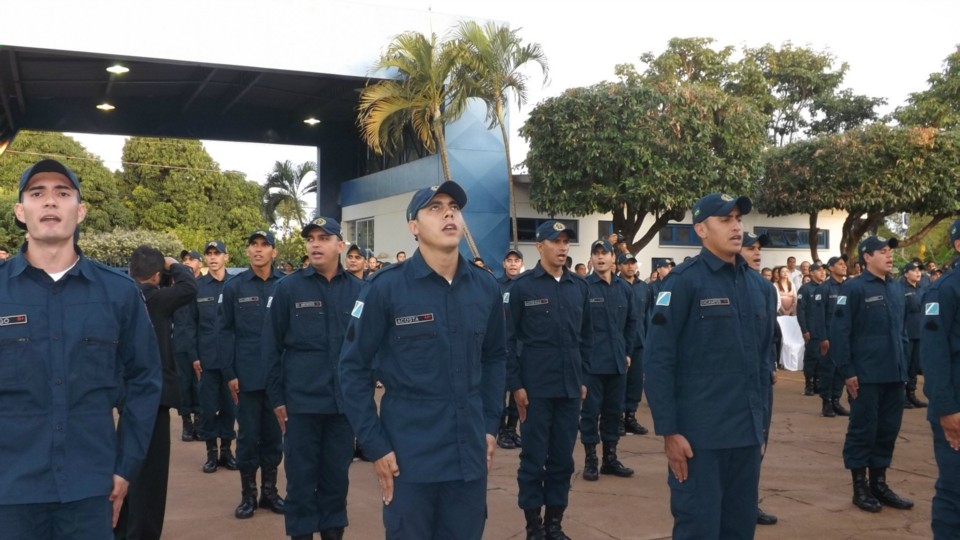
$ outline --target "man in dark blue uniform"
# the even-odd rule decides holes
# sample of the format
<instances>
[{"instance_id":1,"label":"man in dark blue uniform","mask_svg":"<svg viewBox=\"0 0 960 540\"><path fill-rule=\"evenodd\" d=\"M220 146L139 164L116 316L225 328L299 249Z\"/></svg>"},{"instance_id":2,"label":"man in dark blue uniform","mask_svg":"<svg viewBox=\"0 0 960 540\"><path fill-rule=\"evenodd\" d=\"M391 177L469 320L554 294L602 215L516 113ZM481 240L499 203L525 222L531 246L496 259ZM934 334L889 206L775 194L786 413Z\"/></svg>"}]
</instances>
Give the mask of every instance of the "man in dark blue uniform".
<instances>
[{"instance_id":1,"label":"man in dark blue uniform","mask_svg":"<svg viewBox=\"0 0 960 540\"><path fill-rule=\"evenodd\" d=\"M198 431L201 439L206 443L207 459L202 468L204 473L214 473L221 465L230 470L238 470L238 465L230 447L236 436L234 428L236 417L236 404L228 383L232 376L226 363L226 355L220 351L217 327L217 313L223 287L229 277L225 265L229 258L226 247L221 241L213 240L206 244L204 255L209 272L198 280L198 290L196 299L192 306L192 316L187 324L192 324L197 337L198 359L194 361L194 369L200 378L200 401L202 422ZM217 443L220 438L219 455Z\"/></svg>"},{"instance_id":2,"label":"man in dark blue uniform","mask_svg":"<svg viewBox=\"0 0 960 540\"><path fill-rule=\"evenodd\" d=\"M388 266L370 277L355 305L340 358L340 378L348 418L368 457L374 460L374 469L380 483L383 505L383 518L387 539L481 539L486 517L486 487L503 406L505 349L503 302L495 278L460 255L458 248L465 228L461 212L468 199L458 184L448 181L440 185L416 191L407 208L408 228L420 245L413 255L401 264ZM372 390L378 378L385 387L378 414Z\"/></svg>"},{"instance_id":3,"label":"man in dark blue uniform","mask_svg":"<svg viewBox=\"0 0 960 540\"><path fill-rule=\"evenodd\" d=\"M826 264L830 275L814 292L813 315L813 323L811 341L815 343L819 351L818 376L822 405L821 414L825 417L849 416L849 411L839 403L844 386L841 374L831 353L830 331L836 309L836 302L847 272L846 260L842 257L831 257Z\"/></svg>"},{"instance_id":4,"label":"man in dark blue uniform","mask_svg":"<svg viewBox=\"0 0 960 540\"><path fill-rule=\"evenodd\" d=\"M960 272L953 270L932 282L923 299L923 316L920 355L925 378L924 391L930 401L927 416L933 433L934 451L939 473L935 486L936 490L932 503L932 529L935 540L955 539L960 531ZM950 242L954 250L960 252L960 220L956 220L949 229Z\"/></svg>"},{"instance_id":5,"label":"man in dark blue uniform","mask_svg":"<svg viewBox=\"0 0 960 540\"><path fill-rule=\"evenodd\" d=\"M825 278L824 268L819 263L813 263L809 268L810 281L799 288L797 295L797 318L805 344L803 369L805 382L804 396L814 396L819 390L817 372L819 357L819 343L812 339L813 334L812 330L815 326L814 318L816 290L823 282Z\"/></svg>"},{"instance_id":6,"label":"man in dark blue uniform","mask_svg":"<svg viewBox=\"0 0 960 540\"><path fill-rule=\"evenodd\" d=\"M900 283L903 290L906 306L906 318L905 325L909 340L909 344L906 352L907 368L907 381L905 387L906 398L904 404L906 409L921 408L927 407L927 403L916 396L917 380L920 368L920 342L922 311L922 299L925 288L922 281L922 273L917 263L911 262L903 267Z\"/></svg>"},{"instance_id":7,"label":"man in dark blue uniform","mask_svg":"<svg viewBox=\"0 0 960 540\"><path fill-rule=\"evenodd\" d=\"M197 432L201 420L199 400L199 379L192 364L198 359L196 328L191 322L193 307L189 304L175 311L173 319L173 352L178 375L178 383L181 396L178 412L182 420L181 441L188 442L201 440ZM183 250L180 254L181 263L192 271L191 279L195 282L201 277L202 257L196 250Z\"/></svg>"},{"instance_id":8,"label":"man in dark blue uniform","mask_svg":"<svg viewBox=\"0 0 960 540\"><path fill-rule=\"evenodd\" d=\"M19 179L19 201L14 205L15 223L30 235L19 254L0 265L0 404L0 430L4 441L0 447L0 535L11 540L109 539L131 481L135 480L145 458L160 401L162 378L158 345L141 294L131 279L85 258L75 243L75 235L87 212L76 175L57 161L44 159L27 169ZM118 436L113 414L114 406L122 406Z\"/></svg>"},{"instance_id":9,"label":"man in dark blue uniform","mask_svg":"<svg viewBox=\"0 0 960 540\"><path fill-rule=\"evenodd\" d=\"M617 256L617 263L620 277L630 286L634 300L634 309L637 321L635 326L636 330L632 351L630 355L631 361L627 371L624 405L623 432L631 434L644 435L648 433L648 429L639 423L635 417L642 397L643 381L643 369L642 360L648 313L651 299L650 286L639 276L639 265L636 257L629 253L622 253Z\"/></svg>"},{"instance_id":10,"label":"man in dark blue uniform","mask_svg":"<svg viewBox=\"0 0 960 540\"><path fill-rule=\"evenodd\" d=\"M843 450L844 466L851 471L853 480L853 503L860 509L871 512L879 512L883 505L901 509L913 508L913 502L896 495L886 483L886 471L890 464L902 420L906 371L904 351L908 343L905 327L905 304L902 288L891 275L893 266L893 250L899 244L896 239L885 240L872 235L859 243L858 252L863 270L861 275L844 283L837 298L831 333L831 354L844 380L851 402L851 412Z\"/></svg>"},{"instance_id":11,"label":"man in dark blue uniform","mask_svg":"<svg viewBox=\"0 0 960 540\"><path fill-rule=\"evenodd\" d=\"M525 515L528 539L563 539L562 518L567 505L571 478L574 471L573 449L576 441L580 405L586 394L582 370L593 342L588 287L585 281L565 267L570 242L576 240L576 234L559 222L550 220L537 227L536 238L540 260L536 266L516 279L509 300L508 348L512 353L508 360L508 388L514 393L523 427L524 443L520 457L518 502Z\"/></svg>"},{"instance_id":12,"label":"man in dark blue uniform","mask_svg":"<svg viewBox=\"0 0 960 540\"><path fill-rule=\"evenodd\" d=\"M500 448L509 449L515 449L521 447L521 439L517 432L519 417L515 400L510 392L507 392L507 405L504 410L500 431L497 437L497 443ZM523 255L517 250L511 249L506 254L502 263L504 274L498 280L503 295L505 316L509 315L509 292L514 279L520 274L523 266Z\"/></svg>"},{"instance_id":13,"label":"man in dark blue uniform","mask_svg":"<svg viewBox=\"0 0 960 540\"><path fill-rule=\"evenodd\" d=\"M219 349L224 356L225 376L238 408L237 413L238 428L237 459L241 480L241 502L235 510L235 517L239 519L251 518L258 506L256 472L259 467L261 473L262 493L259 506L283 514L284 502L277 492L277 474L282 455L282 435L271 405L265 392L268 367L261 353L261 338L268 298L272 296L274 287L283 274L272 267L276 252L274 235L266 230L257 230L248 237L246 253L251 267L224 284L217 321L220 338Z\"/></svg>"},{"instance_id":14,"label":"man in dark blue uniform","mask_svg":"<svg viewBox=\"0 0 960 540\"><path fill-rule=\"evenodd\" d=\"M671 510L674 517L673 539L752 538L756 529L760 455L766 416L765 386L769 386L774 326L765 320L764 291L740 254L743 235L741 216L751 211L750 199L713 193L700 199L693 207L694 229L704 246L698 256L676 267L662 285L654 301L644 358L645 386L657 434L662 435L669 464L668 483L671 489Z\"/></svg>"},{"instance_id":15,"label":"man in dark blue uniform","mask_svg":"<svg viewBox=\"0 0 960 540\"><path fill-rule=\"evenodd\" d=\"M270 369L267 381L267 394L284 437L285 470L287 481L287 496L285 502L285 525L287 534L297 540L312 538L313 531L319 531L322 540L340 540L348 523L346 507L349 480L348 471L354 452L354 437L345 412L345 405L337 374L337 364L350 313L363 282L345 270L339 261L344 245L339 223L331 218L317 217L302 229L310 266L287 276L276 285L272 298L267 302L268 312L263 335L263 353Z\"/></svg>"},{"instance_id":16,"label":"man in dark blue uniform","mask_svg":"<svg viewBox=\"0 0 960 540\"><path fill-rule=\"evenodd\" d=\"M631 359L626 352L633 352L637 322L633 293L628 284L616 275L613 248L607 240L596 240L591 247L591 261L595 272L587 277L592 333L591 354L584 363L584 381L587 388L587 395L580 412L580 436L585 452L585 463L582 475L585 480L597 481L600 473L629 478L634 472L619 461L617 452L626 384L626 375ZM599 469L596 445L603 441L603 462Z\"/></svg>"}]
</instances>

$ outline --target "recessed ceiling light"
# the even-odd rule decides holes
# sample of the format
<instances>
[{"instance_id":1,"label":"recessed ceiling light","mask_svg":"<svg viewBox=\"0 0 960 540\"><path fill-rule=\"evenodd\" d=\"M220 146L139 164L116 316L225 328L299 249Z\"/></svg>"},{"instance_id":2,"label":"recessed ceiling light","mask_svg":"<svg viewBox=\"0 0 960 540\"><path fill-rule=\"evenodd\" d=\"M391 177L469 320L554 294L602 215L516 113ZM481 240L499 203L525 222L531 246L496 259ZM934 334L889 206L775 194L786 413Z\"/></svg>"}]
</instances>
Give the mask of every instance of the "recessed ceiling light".
<instances>
[{"instance_id":1,"label":"recessed ceiling light","mask_svg":"<svg viewBox=\"0 0 960 540\"><path fill-rule=\"evenodd\" d=\"M104 111L111 111L115 109L115 106L114 106L109 103L105 102L96 106L97 109Z\"/></svg>"},{"instance_id":2,"label":"recessed ceiling light","mask_svg":"<svg viewBox=\"0 0 960 540\"><path fill-rule=\"evenodd\" d=\"M106 68L106 71L118 75L124 74L130 71L129 68L123 66L118 64L117 64L110 67Z\"/></svg>"},{"instance_id":3,"label":"recessed ceiling light","mask_svg":"<svg viewBox=\"0 0 960 540\"><path fill-rule=\"evenodd\" d=\"M305 123L312 126L321 123L321 121L320 120L313 117L310 117L306 119L305 118L304 123Z\"/></svg>"}]
</instances>

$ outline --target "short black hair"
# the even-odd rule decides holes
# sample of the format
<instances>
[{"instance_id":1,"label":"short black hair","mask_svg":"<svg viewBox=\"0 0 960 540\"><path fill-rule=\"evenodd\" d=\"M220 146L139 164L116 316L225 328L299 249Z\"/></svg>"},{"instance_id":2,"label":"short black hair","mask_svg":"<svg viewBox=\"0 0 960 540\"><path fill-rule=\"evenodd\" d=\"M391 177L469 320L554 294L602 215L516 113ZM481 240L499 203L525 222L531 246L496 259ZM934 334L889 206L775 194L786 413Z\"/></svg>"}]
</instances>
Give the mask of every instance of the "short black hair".
<instances>
[{"instance_id":1,"label":"short black hair","mask_svg":"<svg viewBox=\"0 0 960 540\"><path fill-rule=\"evenodd\" d=\"M145 245L141 245L134 250L131 256L129 266L129 272L131 276L138 281L142 282L147 280L157 273L162 271L164 267L164 256L159 250L153 247Z\"/></svg>"}]
</instances>

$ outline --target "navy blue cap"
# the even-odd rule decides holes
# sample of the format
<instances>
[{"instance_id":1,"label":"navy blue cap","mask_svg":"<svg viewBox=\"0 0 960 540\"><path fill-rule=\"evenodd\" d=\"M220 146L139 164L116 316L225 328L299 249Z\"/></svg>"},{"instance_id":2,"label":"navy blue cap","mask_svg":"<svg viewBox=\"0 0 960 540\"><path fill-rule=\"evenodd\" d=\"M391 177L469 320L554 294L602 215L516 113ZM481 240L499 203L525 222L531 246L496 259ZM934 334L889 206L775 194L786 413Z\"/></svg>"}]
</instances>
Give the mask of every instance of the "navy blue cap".
<instances>
[{"instance_id":1,"label":"navy blue cap","mask_svg":"<svg viewBox=\"0 0 960 540\"><path fill-rule=\"evenodd\" d=\"M913 262L908 262L902 269L903 274L912 270L919 269L920 267L919 265Z\"/></svg>"},{"instance_id":2,"label":"navy blue cap","mask_svg":"<svg viewBox=\"0 0 960 540\"><path fill-rule=\"evenodd\" d=\"M207 242L204 249L204 253L208 253L211 249L215 249L221 253L228 253L224 243L218 240L214 240Z\"/></svg>"},{"instance_id":3,"label":"navy blue cap","mask_svg":"<svg viewBox=\"0 0 960 540\"><path fill-rule=\"evenodd\" d=\"M630 261L637 262L637 257L629 253L622 253L617 256L616 261L618 265L620 264L624 264Z\"/></svg>"},{"instance_id":4,"label":"navy blue cap","mask_svg":"<svg viewBox=\"0 0 960 540\"><path fill-rule=\"evenodd\" d=\"M888 246L891 248L896 248L900 242L895 238L885 239L875 236L869 236L858 244L858 255L862 257L865 254L872 254L875 250L884 248Z\"/></svg>"},{"instance_id":5,"label":"navy blue cap","mask_svg":"<svg viewBox=\"0 0 960 540\"><path fill-rule=\"evenodd\" d=\"M187 255L196 260L201 260L202 256L195 250L187 250L185 249L180 252L180 256L181 262Z\"/></svg>"},{"instance_id":6,"label":"navy blue cap","mask_svg":"<svg viewBox=\"0 0 960 540\"><path fill-rule=\"evenodd\" d=\"M247 239L248 246L254 239L259 237L264 239L271 247L276 247L274 234L266 229L258 229L250 234Z\"/></svg>"},{"instance_id":7,"label":"navy blue cap","mask_svg":"<svg viewBox=\"0 0 960 540\"><path fill-rule=\"evenodd\" d=\"M766 247L769 243L769 238L767 234L756 235L752 233L748 232L744 232L742 240L742 247L750 247L759 242L760 247Z\"/></svg>"},{"instance_id":8,"label":"navy blue cap","mask_svg":"<svg viewBox=\"0 0 960 540\"><path fill-rule=\"evenodd\" d=\"M50 159L45 159L36 163L28 168L21 174L19 182L19 197L22 202L22 194L29 181L34 175L45 172L59 173L69 179L75 189L79 192L81 191L79 181L74 172L56 160Z\"/></svg>"},{"instance_id":9,"label":"navy blue cap","mask_svg":"<svg viewBox=\"0 0 960 540\"><path fill-rule=\"evenodd\" d=\"M512 255L514 255L522 261L523 259L523 255L520 251L513 249L509 249L506 253L503 258L505 260L511 256Z\"/></svg>"},{"instance_id":10,"label":"navy blue cap","mask_svg":"<svg viewBox=\"0 0 960 540\"><path fill-rule=\"evenodd\" d=\"M361 256L365 258L365 252L366 250L357 244L353 243L348 246L346 253L350 253L352 251L358 251Z\"/></svg>"},{"instance_id":11,"label":"navy blue cap","mask_svg":"<svg viewBox=\"0 0 960 540\"><path fill-rule=\"evenodd\" d=\"M604 250L605 252L612 253L613 249L611 245L608 240L604 239L598 239L592 243L591 248L591 253L593 253L599 248Z\"/></svg>"},{"instance_id":12,"label":"navy blue cap","mask_svg":"<svg viewBox=\"0 0 960 540\"><path fill-rule=\"evenodd\" d=\"M666 259L661 259L657 261L653 264L654 269L658 269L662 267L669 266L674 267L676 265L672 258L664 258Z\"/></svg>"},{"instance_id":13,"label":"navy blue cap","mask_svg":"<svg viewBox=\"0 0 960 540\"><path fill-rule=\"evenodd\" d=\"M416 219L418 211L423 208L438 194L448 194L463 210L467 203L467 195L460 185L452 181L446 181L438 186L433 186L421 189L415 192L408 206L406 215L408 221L412 221Z\"/></svg>"},{"instance_id":14,"label":"navy blue cap","mask_svg":"<svg viewBox=\"0 0 960 540\"><path fill-rule=\"evenodd\" d=\"M556 240L560 234L566 232L570 241L576 241L576 232L568 228L561 222L554 220L548 220L541 224L536 231L536 241L541 242L547 240Z\"/></svg>"},{"instance_id":15,"label":"navy blue cap","mask_svg":"<svg viewBox=\"0 0 960 540\"><path fill-rule=\"evenodd\" d=\"M727 216L735 206L740 210L741 215L749 214L752 208L751 200L747 196L733 197L726 194L714 193L703 197L694 204L692 212L694 225L699 223L710 217L719 216Z\"/></svg>"},{"instance_id":16,"label":"navy blue cap","mask_svg":"<svg viewBox=\"0 0 960 540\"><path fill-rule=\"evenodd\" d=\"M824 267L824 266L818 263L814 263L810 265L809 270L811 272L818 270Z\"/></svg>"},{"instance_id":17,"label":"navy blue cap","mask_svg":"<svg viewBox=\"0 0 960 540\"><path fill-rule=\"evenodd\" d=\"M342 234L341 227L338 221L332 218L318 216L304 226L301 232L301 236L305 238L309 235L311 231L317 228L322 229L325 233L338 236L342 241Z\"/></svg>"}]
</instances>

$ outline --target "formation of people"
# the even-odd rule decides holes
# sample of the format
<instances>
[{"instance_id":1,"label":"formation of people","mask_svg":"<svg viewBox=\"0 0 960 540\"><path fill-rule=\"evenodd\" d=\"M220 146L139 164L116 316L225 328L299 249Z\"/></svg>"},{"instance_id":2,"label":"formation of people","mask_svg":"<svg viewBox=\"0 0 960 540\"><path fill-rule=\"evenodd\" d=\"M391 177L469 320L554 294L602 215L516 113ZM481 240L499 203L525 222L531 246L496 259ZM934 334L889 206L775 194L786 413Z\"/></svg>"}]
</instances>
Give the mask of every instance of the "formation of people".
<instances>
[{"instance_id":1,"label":"formation of people","mask_svg":"<svg viewBox=\"0 0 960 540\"><path fill-rule=\"evenodd\" d=\"M250 268L228 276L229 247L217 239L173 259L146 245L134 250L128 270L131 280L84 257L75 242L86 211L76 174L49 158L32 165L20 178L15 220L30 235L18 254L1 264L0 367L7 374L0 389L0 424L11 442L0 449L7 465L0 479L0 520L10 538L159 538L162 532L171 445L169 409L176 408L182 420L182 441L205 441L204 473L239 471L237 519L248 519L260 509L283 515L286 533L294 539L340 540L346 535L349 467L359 447L380 484L386 538L482 538L485 523L487 479L497 448L519 449L518 500L529 540L563 540L577 437L584 448L583 480L633 476L617 455L621 436L649 432L637 419L638 405L646 392L656 434L664 440L674 538L753 538L757 524L777 523L758 507L760 468L770 429L781 334L778 315L796 317L804 340L804 394L821 396L823 417L850 416L841 459L851 474L854 506L869 512L913 507L886 482L905 407L927 407L918 395L917 376L922 369L939 476L932 505L935 538L954 538L960 526L960 280L954 271L935 276L911 262L894 279L893 254L898 240L868 237L857 246L860 275L849 278L844 257L796 265L796 259L765 280L760 263L765 238L744 231L741 219L753 209L749 198L709 193L691 209L702 251L681 263L658 259L650 280L642 279L637 259L616 235L591 242L589 268L569 265L569 248L578 235L559 221L546 220L535 231L539 260L526 270L519 250L505 253L501 278L459 253L467 195L454 181L415 192L405 216L419 249L382 266L355 244L347 246L337 220L320 215L301 229L307 250L301 268L285 274L275 269L276 239L267 228L250 232L245 245ZM960 219L950 228L950 244L960 253ZM287 493L282 497L276 485L279 465L285 466ZM839 402L845 388L850 409Z\"/></svg>"}]
</instances>

